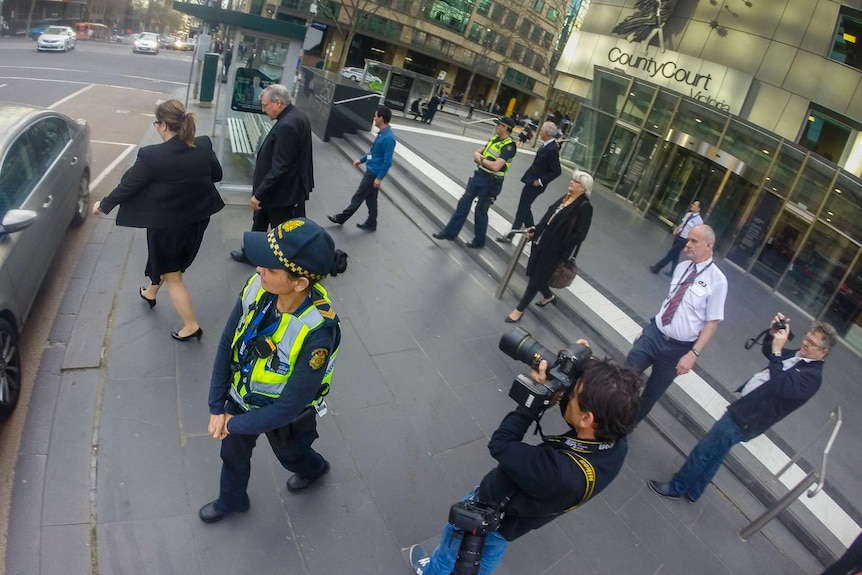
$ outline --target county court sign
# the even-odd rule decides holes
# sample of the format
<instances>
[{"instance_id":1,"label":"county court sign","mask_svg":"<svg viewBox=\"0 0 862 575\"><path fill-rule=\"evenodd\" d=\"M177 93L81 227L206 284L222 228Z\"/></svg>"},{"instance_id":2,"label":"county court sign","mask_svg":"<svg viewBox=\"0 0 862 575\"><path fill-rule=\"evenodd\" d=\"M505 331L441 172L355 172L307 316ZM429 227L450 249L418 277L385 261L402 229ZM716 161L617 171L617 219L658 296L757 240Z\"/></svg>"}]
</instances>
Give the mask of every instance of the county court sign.
<instances>
[{"instance_id":1,"label":"county court sign","mask_svg":"<svg viewBox=\"0 0 862 575\"><path fill-rule=\"evenodd\" d=\"M622 71L627 74L674 91L697 100L720 111L739 115L753 79L752 75L718 64L668 50L663 52L657 48L639 43L633 43L623 39L586 32L573 32L560 59L558 70L562 73L592 81L595 66Z\"/></svg>"}]
</instances>

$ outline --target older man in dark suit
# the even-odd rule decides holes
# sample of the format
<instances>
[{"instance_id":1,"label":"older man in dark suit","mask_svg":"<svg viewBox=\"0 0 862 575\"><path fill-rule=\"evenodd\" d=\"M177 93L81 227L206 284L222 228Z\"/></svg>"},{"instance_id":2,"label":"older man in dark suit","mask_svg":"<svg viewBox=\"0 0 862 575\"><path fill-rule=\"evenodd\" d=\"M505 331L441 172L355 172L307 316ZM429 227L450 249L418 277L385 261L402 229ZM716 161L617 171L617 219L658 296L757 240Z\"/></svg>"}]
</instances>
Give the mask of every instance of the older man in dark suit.
<instances>
[{"instance_id":1,"label":"older man in dark suit","mask_svg":"<svg viewBox=\"0 0 862 575\"><path fill-rule=\"evenodd\" d=\"M249 202L254 211L252 231L267 231L290 219L305 216L305 205L314 185L311 128L309 118L291 103L289 91L283 84L273 84L264 89L260 97L262 108L265 114L276 122L261 145L257 155L253 177L253 192ZM250 263L242 249L230 252L234 260L244 263Z\"/></svg>"},{"instance_id":2,"label":"older man in dark suit","mask_svg":"<svg viewBox=\"0 0 862 575\"><path fill-rule=\"evenodd\" d=\"M753 439L806 403L821 388L823 361L837 342L836 330L830 325L819 321L813 322L809 330L803 337L801 347L794 350L784 348L790 333L790 320L779 312L774 318L761 350L769 361L769 366L755 374L736 391L743 395L728 406L725 413L695 447L682 467L667 484L652 480L648 482L650 488L659 495L674 499L684 495L692 504L700 498L733 446L740 442Z\"/></svg>"},{"instance_id":3,"label":"older man in dark suit","mask_svg":"<svg viewBox=\"0 0 862 575\"><path fill-rule=\"evenodd\" d=\"M521 179L524 184L516 214L511 231L504 236L496 237L497 242L510 243L516 231L523 226L529 228L535 225L534 219L530 207L537 197L543 193L549 184L561 174L561 168L559 156L559 147L555 139L558 132L557 126L552 122L545 122L539 132L539 138L542 142L541 148L537 151L533 162Z\"/></svg>"}]
</instances>

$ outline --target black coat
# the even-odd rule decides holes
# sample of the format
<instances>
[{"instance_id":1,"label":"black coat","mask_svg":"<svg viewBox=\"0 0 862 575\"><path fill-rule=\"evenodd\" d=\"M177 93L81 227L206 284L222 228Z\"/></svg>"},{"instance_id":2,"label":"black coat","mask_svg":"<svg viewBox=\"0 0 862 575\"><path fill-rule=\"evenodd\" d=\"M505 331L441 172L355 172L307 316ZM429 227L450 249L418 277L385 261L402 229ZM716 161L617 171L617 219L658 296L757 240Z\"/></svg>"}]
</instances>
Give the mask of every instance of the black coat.
<instances>
[{"instance_id":1,"label":"black coat","mask_svg":"<svg viewBox=\"0 0 862 575\"><path fill-rule=\"evenodd\" d=\"M586 237L589 230L593 213L593 208L586 195L582 195L566 207L549 222L556 209L562 202L562 198L552 204L535 228L531 253L528 263L526 273L531 279L544 283L548 280L559 263L568 258L576 246L580 245ZM577 218L572 228L571 218Z\"/></svg>"},{"instance_id":2,"label":"black coat","mask_svg":"<svg viewBox=\"0 0 862 575\"><path fill-rule=\"evenodd\" d=\"M135 164L126 171L117 187L100 202L100 210L107 215L116 205L120 206L116 221L119 226L158 229L177 228L203 220L222 209L225 205L213 183L222 180L222 168L214 153L211 140L205 136L195 138L195 147L189 146L177 136L160 144L143 147L139 150Z\"/></svg>"},{"instance_id":3,"label":"black coat","mask_svg":"<svg viewBox=\"0 0 862 575\"><path fill-rule=\"evenodd\" d=\"M550 182L557 178L561 173L561 167L559 157L559 147L555 140L542 146L537 151L533 162L521 178L521 182L526 184L532 187L532 182L537 179L542 181L541 190L546 189Z\"/></svg>"},{"instance_id":4,"label":"black coat","mask_svg":"<svg viewBox=\"0 0 862 575\"><path fill-rule=\"evenodd\" d=\"M310 123L306 114L290 104L281 113L265 139L258 152L253 177L253 194L264 208L293 206L307 200L314 186L312 140Z\"/></svg>"},{"instance_id":5,"label":"black coat","mask_svg":"<svg viewBox=\"0 0 862 575\"><path fill-rule=\"evenodd\" d=\"M772 337L768 336L763 344L762 352L769 360L768 368L770 377L764 384L729 405L727 411L737 425L751 438L764 432L770 427L806 403L821 388L823 361L799 362L789 370L783 371L783 361L795 354L798 350L783 349L780 358L772 355ZM742 391L743 385L736 391Z\"/></svg>"}]
</instances>

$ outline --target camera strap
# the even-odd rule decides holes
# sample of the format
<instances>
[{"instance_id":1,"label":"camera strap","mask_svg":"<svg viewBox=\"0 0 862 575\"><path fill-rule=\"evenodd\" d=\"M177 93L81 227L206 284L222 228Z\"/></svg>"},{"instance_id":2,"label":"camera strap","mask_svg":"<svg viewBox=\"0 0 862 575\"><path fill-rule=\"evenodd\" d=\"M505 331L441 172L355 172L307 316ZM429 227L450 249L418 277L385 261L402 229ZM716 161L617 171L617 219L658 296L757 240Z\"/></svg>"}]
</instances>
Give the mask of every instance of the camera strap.
<instances>
[{"instance_id":1,"label":"camera strap","mask_svg":"<svg viewBox=\"0 0 862 575\"><path fill-rule=\"evenodd\" d=\"M595 453L613 448L616 442L601 442L577 439L565 435L559 436L543 437L543 441L554 449L560 451L571 459L585 475L585 486L584 495L578 503L562 511L552 514L554 516L566 513L578 507L590 499L594 493L596 482L596 472L592 464L583 454Z\"/></svg>"},{"instance_id":2,"label":"camera strap","mask_svg":"<svg viewBox=\"0 0 862 575\"><path fill-rule=\"evenodd\" d=\"M744 346L746 350L749 350L756 345L761 345L764 343L766 335L771 331L767 328L755 337L750 339L745 342Z\"/></svg>"}]
</instances>

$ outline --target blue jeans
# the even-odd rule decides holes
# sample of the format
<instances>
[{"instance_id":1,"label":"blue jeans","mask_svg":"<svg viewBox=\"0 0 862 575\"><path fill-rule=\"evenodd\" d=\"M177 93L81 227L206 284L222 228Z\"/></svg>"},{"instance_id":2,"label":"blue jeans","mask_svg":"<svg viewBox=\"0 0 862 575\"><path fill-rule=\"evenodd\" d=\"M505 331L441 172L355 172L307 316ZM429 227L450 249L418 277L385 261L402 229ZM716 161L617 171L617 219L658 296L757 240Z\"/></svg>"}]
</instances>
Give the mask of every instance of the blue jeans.
<instances>
[{"instance_id":1,"label":"blue jeans","mask_svg":"<svg viewBox=\"0 0 862 575\"><path fill-rule=\"evenodd\" d=\"M478 169L470 179L463 195L459 200L454 212L445 228L446 236L457 237L467 218L473 200L479 198L475 209L474 236L474 243L482 247L485 243L488 224L488 210L501 190L503 177L495 176Z\"/></svg>"},{"instance_id":2,"label":"blue jeans","mask_svg":"<svg viewBox=\"0 0 862 575\"><path fill-rule=\"evenodd\" d=\"M462 539L455 531L454 527L447 523L442 532L440 543L431 555L431 562L423 571L423 575L450 575L456 563L458 552ZM508 544L507 540L496 532L487 534L480 567L479 575L488 575L494 571L502 559ZM466 496L464 500L473 499L475 490Z\"/></svg>"},{"instance_id":3,"label":"blue jeans","mask_svg":"<svg viewBox=\"0 0 862 575\"><path fill-rule=\"evenodd\" d=\"M677 495L688 494L689 498L695 501L701 497L704 491L721 466L724 459L735 444L751 439L735 422L729 414L725 413L723 417L719 419L695 447L680 470L676 473L670 483L670 490Z\"/></svg>"},{"instance_id":4,"label":"blue jeans","mask_svg":"<svg viewBox=\"0 0 862 575\"><path fill-rule=\"evenodd\" d=\"M682 342L667 339L658 329L653 319L646 327L641 336L636 342L627 357L626 364L640 372L645 371L647 367L652 366L652 371L642 393L642 401L638 421L643 420L658 400L664 393L676 377L676 366L682 356L692 349L694 342Z\"/></svg>"}]
</instances>

